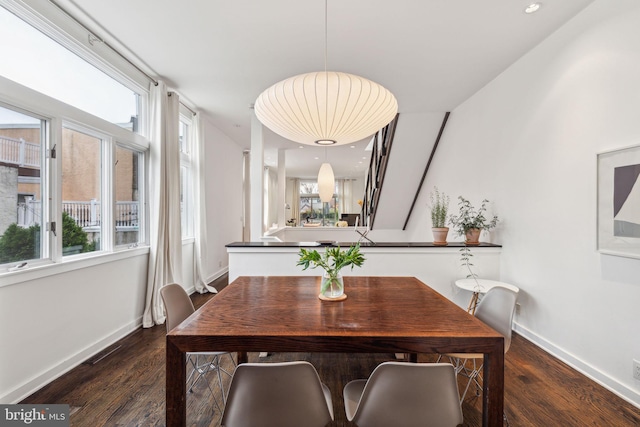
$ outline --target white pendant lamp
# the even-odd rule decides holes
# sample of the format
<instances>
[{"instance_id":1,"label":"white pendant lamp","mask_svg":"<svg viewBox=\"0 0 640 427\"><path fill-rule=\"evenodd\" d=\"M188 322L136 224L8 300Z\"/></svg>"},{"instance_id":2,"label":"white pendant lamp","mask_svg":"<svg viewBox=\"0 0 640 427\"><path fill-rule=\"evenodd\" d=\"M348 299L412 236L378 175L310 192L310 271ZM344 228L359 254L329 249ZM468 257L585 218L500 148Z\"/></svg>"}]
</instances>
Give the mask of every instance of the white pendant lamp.
<instances>
[{"instance_id":1,"label":"white pendant lamp","mask_svg":"<svg viewBox=\"0 0 640 427\"><path fill-rule=\"evenodd\" d=\"M268 128L279 135L296 142L312 145L341 145L361 140L370 136L388 124L396 115L398 108L397 102L393 94L382 86L370 80L351 74L329 71L321 71L294 76L275 84L263 92L255 101L255 115Z\"/></svg>"},{"instance_id":2,"label":"white pendant lamp","mask_svg":"<svg viewBox=\"0 0 640 427\"><path fill-rule=\"evenodd\" d=\"M397 101L391 92L377 83L356 75L339 72L327 71L327 4L325 0L325 71L297 75L276 83L259 95L254 105L255 113L262 124L277 134L295 142L312 145L341 145L361 140L370 136L388 124L396 116L398 108Z\"/></svg>"},{"instance_id":3,"label":"white pendant lamp","mask_svg":"<svg viewBox=\"0 0 640 427\"><path fill-rule=\"evenodd\" d=\"M326 203L330 202L333 198L335 187L335 180L333 170L329 163L323 163L319 170L317 182L318 182L318 189L319 195L321 202Z\"/></svg>"}]
</instances>

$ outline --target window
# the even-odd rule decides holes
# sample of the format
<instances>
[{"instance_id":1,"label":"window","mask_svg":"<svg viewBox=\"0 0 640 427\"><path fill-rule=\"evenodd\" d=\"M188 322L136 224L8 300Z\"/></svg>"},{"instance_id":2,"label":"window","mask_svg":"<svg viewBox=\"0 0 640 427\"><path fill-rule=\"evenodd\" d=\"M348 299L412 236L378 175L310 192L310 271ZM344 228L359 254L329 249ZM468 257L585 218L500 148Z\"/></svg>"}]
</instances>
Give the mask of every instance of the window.
<instances>
[{"instance_id":1,"label":"window","mask_svg":"<svg viewBox=\"0 0 640 427\"><path fill-rule=\"evenodd\" d=\"M143 210L141 205L143 185L140 178L144 176L144 153L138 150L124 147L118 145L116 149L115 172L115 233L115 246L134 246L141 242L140 224L143 217Z\"/></svg>"},{"instance_id":2,"label":"window","mask_svg":"<svg viewBox=\"0 0 640 427\"><path fill-rule=\"evenodd\" d=\"M147 91L127 85L111 76L117 72L112 69L106 74L0 6L0 36L12 41L0 61L0 273L25 261L31 265L62 261L66 257L81 258L91 253L112 251L148 241L145 231L145 167L149 144L148 140L138 132L138 122L145 118L137 113L142 100L148 100ZM0 0L2 5L18 10L20 5ZM65 40L64 46L71 46L71 40ZM38 67L33 66L33 59L38 59Z\"/></svg>"},{"instance_id":3,"label":"window","mask_svg":"<svg viewBox=\"0 0 640 427\"><path fill-rule=\"evenodd\" d=\"M193 181L193 172L191 151L193 145L191 128L192 122L190 118L185 114L181 113L179 123L180 172L180 199L181 215L182 239L194 237L194 209L192 185ZM185 108L181 106L181 110Z\"/></svg>"},{"instance_id":4,"label":"window","mask_svg":"<svg viewBox=\"0 0 640 427\"><path fill-rule=\"evenodd\" d=\"M148 145L143 138L104 121L92 120L91 127L81 124L80 119L87 117L84 113L45 96L28 91L23 87L0 77L0 103L7 90L10 99L22 92L25 96L24 103L29 105L10 106L6 103L0 106L0 259L1 271L25 261L57 261L65 257L100 251L112 251L120 246L127 247L146 241L144 226L145 163ZM61 110L59 116L53 115L48 119L41 118L57 109ZM41 105L44 111L37 111Z\"/></svg>"},{"instance_id":5,"label":"window","mask_svg":"<svg viewBox=\"0 0 640 427\"><path fill-rule=\"evenodd\" d=\"M40 258L47 255L43 249L44 239L43 209L42 205L47 196L42 192L46 187L43 182L43 172L44 143L46 136L46 122L34 116L0 105L0 264L21 262Z\"/></svg>"},{"instance_id":6,"label":"window","mask_svg":"<svg viewBox=\"0 0 640 427\"><path fill-rule=\"evenodd\" d=\"M307 223L319 223L323 225L332 226L339 220L337 197L336 191L330 202L326 204L321 202L318 191L318 186L316 181L300 181L300 203L299 208L300 216L299 220L300 224Z\"/></svg>"},{"instance_id":7,"label":"window","mask_svg":"<svg viewBox=\"0 0 640 427\"><path fill-rule=\"evenodd\" d=\"M0 75L122 127L137 132L140 100L140 94L111 77L4 8L0 6L0 39L12 41L3 45L3 59L0 63Z\"/></svg>"},{"instance_id":8,"label":"window","mask_svg":"<svg viewBox=\"0 0 640 427\"><path fill-rule=\"evenodd\" d=\"M66 127L63 130L61 155L62 171L62 255L70 255L99 250L102 231L102 160L103 140L99 137Z\"/></svg>"}]
</instances>

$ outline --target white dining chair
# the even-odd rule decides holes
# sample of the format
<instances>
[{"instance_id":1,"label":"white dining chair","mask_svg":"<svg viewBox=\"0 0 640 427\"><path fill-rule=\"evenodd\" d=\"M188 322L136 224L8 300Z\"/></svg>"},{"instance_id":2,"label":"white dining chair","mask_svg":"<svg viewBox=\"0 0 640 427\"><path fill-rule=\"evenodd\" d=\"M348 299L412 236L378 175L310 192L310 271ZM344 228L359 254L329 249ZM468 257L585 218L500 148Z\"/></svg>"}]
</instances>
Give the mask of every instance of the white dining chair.
<instances>
[{"instance_id":1,"label":"white dining chair","mask_svg":"<svg viewBox=\"0 0 640 427\"><path fill-rule=\"evenodd\" d=\"M226 405L221 422L222 427L322 427L334 419L331 395L330 391L326 385L322 384L314 366L307 361L296 361L292 362L268 363L246 363L238 365L233 376Z\"/></svg>"},{"instance_id":2,"label":"white dining chair","mask_svg":"<svg viewBox=\"0 0 640 427\"><path fill-rule=\"evenodd\" d=\"M458 394L458 389L455 371L450 363L424 363L386 362L377 366L368 379L355 380L347 383L343 391L347 420L353 422L359 427L387 427L391 426L414 427L455 427L464 421Z\"/></svg>"}]
</instances>

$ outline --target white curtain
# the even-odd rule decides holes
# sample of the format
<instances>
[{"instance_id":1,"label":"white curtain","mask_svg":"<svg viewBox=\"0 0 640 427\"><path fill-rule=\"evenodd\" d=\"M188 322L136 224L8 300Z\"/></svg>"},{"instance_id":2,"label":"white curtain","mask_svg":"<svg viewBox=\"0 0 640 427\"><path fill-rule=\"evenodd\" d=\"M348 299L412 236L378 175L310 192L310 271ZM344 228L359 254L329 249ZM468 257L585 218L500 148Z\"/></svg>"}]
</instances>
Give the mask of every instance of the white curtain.
<instances>
[{"instance_id":1,"label":"white curtain","mask_svg":"<svg viewBox=\"0 0 640 427\"><path fill-rule=\"evenodd\" d=\"M182 244L181 231L179 134L178 130L179 116L179 99L177 94L168 92L164 82L159 81L157 86L151 88L150 99L150 150L149 173L150 248L147 290L143 322L145 328L164 323L165 319L164 309L159 294L159 288L170 283L182 283Z\"/></svg>"},{"instance_id":2,"label":"white curtain","mask_svg":"<svg viewBox=\"0 0 640 427\"><path fill-rule=\"evenodd\" d=\"M338 181L339 205L339 213L358 213L358 211L353 212L355 203L354 199L353 188L353 180L349 179L342 179Z\"/></svg>"},{"instance_id":3,"label":"white curtain","mask_svg":"<svg viewBox=\"0 0 640 427\"><path fill-rule=\"evenodd\" d=\"M205 186L206 179L205 174L205 168L204 129L200 113L195 113L192 124L194 131L192 158L193 170L194 215L195 254L194 259L194 274L195 288L197 292L202 293L210 292L217 293L217 289L207 285L208 276L206 267L207 263L207 216Z\"/></svg>"},{"instance_id":4,"label":"white curtain","mask_svg":"<svg viewBox=\"0 0 640 427\"><path fill-rule=\"evenodd\" d=\"M286 218L289 219L293 218L296 222L296 225L301 225L299 224L300 216L300 181L297 177L291 180L292 189L291 194L292 194L291 213L291 218Z\"/></svg>"}]
</instances>

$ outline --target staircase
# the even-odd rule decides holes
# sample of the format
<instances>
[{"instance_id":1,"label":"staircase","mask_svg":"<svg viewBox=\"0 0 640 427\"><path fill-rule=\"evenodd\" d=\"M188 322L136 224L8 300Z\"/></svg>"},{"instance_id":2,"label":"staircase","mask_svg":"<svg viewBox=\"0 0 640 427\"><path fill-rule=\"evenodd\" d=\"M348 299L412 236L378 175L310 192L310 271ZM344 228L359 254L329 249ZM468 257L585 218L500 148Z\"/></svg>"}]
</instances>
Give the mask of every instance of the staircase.
<instances>
[{"instance_id":1,"label":"staircase","mask_svg":"<svg viewBox=\"0 0 640 427\"><path fill-rule=\"evenodd\" d=\"M362 218L370 230L402 230L406 228L414 208L431 163L437 158L436 150L444 132L449 115L448 113L403 113L401 121L398 116L374 136L372 153L363 202Z\"/></svg>"}]
</instances>

